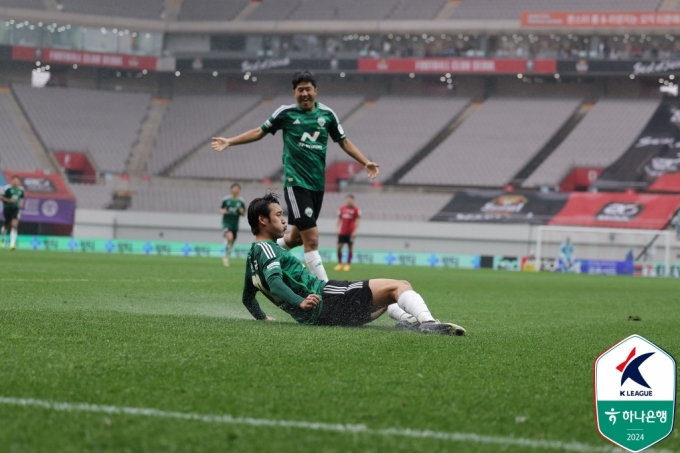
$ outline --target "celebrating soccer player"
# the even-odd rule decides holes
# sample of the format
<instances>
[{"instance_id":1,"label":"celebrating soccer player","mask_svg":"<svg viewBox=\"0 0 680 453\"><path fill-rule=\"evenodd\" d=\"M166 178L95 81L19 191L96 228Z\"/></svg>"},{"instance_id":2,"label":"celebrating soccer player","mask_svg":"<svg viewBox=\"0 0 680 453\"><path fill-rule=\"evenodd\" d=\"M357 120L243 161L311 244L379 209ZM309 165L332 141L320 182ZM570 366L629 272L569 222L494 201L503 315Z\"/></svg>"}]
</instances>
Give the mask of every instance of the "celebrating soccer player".
<instances>
[{"instance_id":1,"label":"celebrating soccer player","mask_svg":"<svg viewBox=\"0 0 680 453\"><path fill-rule=\"evenodd\" d=\"M225 267L229 267L229 260L234 243L237 237L240 217L245 215L245 202L240 196L241 187L238 183L234 183L231 187L231 196L224 197L220 207L220 211L223 215L222 222L223 234L225 241L225 250L223 258L223 263Z\"/></svg>"},{"instance_id":2,"label":"celebrating soccer player","mask_svg":"<svg viewBox=\"0 0 680 453\"><path fill-rule=\"evenodd\" d=\"M5 186L0 197L3 203L3 209L4 221L0 231L1 242L2 248L5 248L7 232L10 232L10 250L15 250L17 237L20 214L20 209L23 208L24 200L24 189L21 185L20 179L16 176L11 177L11 183Z\"/></svg>"},{"instance_id":3,"label":"celebrating soccer player","mask_svg":"<svg viewBox=\"0 0 680 453\"><path fill-rule=\"evenodd\" d=\"M295 73L292 83L296 104L280 106L262 126L232 138L212 137L212 148L220 153L230 146L250 143L261 139L268 133L274 134L279 130L283 130L284 197L288 207L289 222L292 226L291 231L287 236L279 239L278 244L286 250L304 244L305 260L310 270L321 280L328 280L318 249L319 236L316 222L321 210L325 185L325 161L329 136L349 155L363 165L371 178L377 177L379 165L367 159L346 136L336 114L329 107L315 101L318 93L315 77L309 71Z\"/></svg>"},{"instance_id":4,"label":"celebrating soccer player","mask_svg":"<svg viewBox=\"0 0 680 453\"><path fill-rule=\"evenodd\" d=\"M349 271L353 255L353 246L357 230L359 226L361 213L359 208L355 204L355 199L353 195L349 194L346 198L346 204L340 208L336 225L336 234L338 234L338 243L337 247L338 259L338 263L334 270L338 271L340 270ZM348 252L347 263L343 266L342 261L343 247L346 243L348 247Z\"/></svg>"},{"instance_id":5,"label":"celebrating soccer player","mask_svg":"<svg viewBox=\"0 0 680 453\"><path fill-rule=\"evenodd\" d=\"M422 297L405 280L375 279L360 281L323 281L308 271L294 255L278 245L277 241L284 236L287 224L276 194L269 193L252 201L248 208L247 219L256 240L248 253L242 302L250 313L258 320L273 320L264 313L255 297L258 291L301 324L335 326L359 326L375 320L386 311L397 321L402 321L401 314L406 314L411 320L409 327L424 333L446 335L465 335L465 329L454 324L440 322L434 319Z\"/></svg>"}]
</instances>

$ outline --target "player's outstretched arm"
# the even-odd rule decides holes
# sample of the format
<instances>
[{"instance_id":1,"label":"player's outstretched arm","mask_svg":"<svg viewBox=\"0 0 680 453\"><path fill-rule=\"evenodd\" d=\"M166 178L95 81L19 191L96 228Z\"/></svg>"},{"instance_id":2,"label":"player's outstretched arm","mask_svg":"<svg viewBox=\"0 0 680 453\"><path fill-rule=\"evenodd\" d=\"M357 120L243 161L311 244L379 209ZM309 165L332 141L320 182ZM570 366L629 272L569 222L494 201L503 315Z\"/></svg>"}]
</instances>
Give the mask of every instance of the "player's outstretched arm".
<instances>
[{"instance_id":1,"label":"player's outstretched arm","mask_svg":"<svg viewBox=\"0 0 680 453\"><path fill-rule=\"evenodd\" d=\"M212 137L211 147L217 152L221 152L225 150L230 146L245 144L257 141L263 138L267 134L260 128L256 128L232 138L216 137Z\"/></svg>"},{"instance_id":2,"label":"player's outstretched arm","mask_svg":"<svg viewBox=\"0 0 680 453\"><path fill-rule=\"evenodd\" d=\"M345 139L339 142L339 146L349 155L357 161L363 165L366 170L369 177L373 179L377 177L379 172L379 167L380 165L367 159L361 152L349 139L345 138Z\"/></svg>"}]
</instances>

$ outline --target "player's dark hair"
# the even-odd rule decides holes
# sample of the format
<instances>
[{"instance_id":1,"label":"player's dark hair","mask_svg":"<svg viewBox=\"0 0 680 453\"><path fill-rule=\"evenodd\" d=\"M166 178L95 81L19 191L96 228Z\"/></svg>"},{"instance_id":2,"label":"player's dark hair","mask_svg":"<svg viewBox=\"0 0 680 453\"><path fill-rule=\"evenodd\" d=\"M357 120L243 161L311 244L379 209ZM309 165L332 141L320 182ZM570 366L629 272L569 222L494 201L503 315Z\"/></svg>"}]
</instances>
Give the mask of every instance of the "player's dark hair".
<instances>
[{"instance_id":1,"label":"player's dark hair","mask_svg":"<svg viewBox=\"0 0 680 453\"><path fill-rule=\"evenodd\" d=\"M346 198L350 198L354 200L355 198L353 194L348 194L347 193Z\"/></svg>"},{"instance_id":2,"label":"player's dark hair","mask_svg":"<svg viewBox=\"0 0 680 453\"><path fill-rule=\"evenodd\" d=\"M235 188L233 187L239 187L237 188L241 189L241 187L239 183L233 183L230 188L231 189Z\"/></svg>"},{"instance_id":3,"label":"player's dark hair","mask_svg":"<svg viewBox=\"0 0 680 453\"><path fill-rule=\"evenodd\" d=\"M317 87L315 76L309 71L299 71L294 74L292 81L293 90L295 90L299 84L308 82L312 84L313 87Z\"/></svg>"},{"instance_id":4,"label":"player's dark hair","mask_svg":"<svg viewBox=\"0 0 680 453\"><path fill-rule=\"evenodd\" d=\"M262 197L253 199L248 207L247 216L248 222L251 228L251 232L256 236L259 232L260 227L259 224L259 216L269 218L270 212L270 204L273 203L279 204L279 196L273 192L268 192Z\"/></svg>"},{"instance_id":5,"label":"player's dark hair","mask_svg":"<svg viewBox=\"0 0 680 453\"><path fill-rule=\"evenodd\" d=\"M15 179L20 179L18 175L12 175L10 179L10 181L14 180Z\"/></svg>"}]
</instances>

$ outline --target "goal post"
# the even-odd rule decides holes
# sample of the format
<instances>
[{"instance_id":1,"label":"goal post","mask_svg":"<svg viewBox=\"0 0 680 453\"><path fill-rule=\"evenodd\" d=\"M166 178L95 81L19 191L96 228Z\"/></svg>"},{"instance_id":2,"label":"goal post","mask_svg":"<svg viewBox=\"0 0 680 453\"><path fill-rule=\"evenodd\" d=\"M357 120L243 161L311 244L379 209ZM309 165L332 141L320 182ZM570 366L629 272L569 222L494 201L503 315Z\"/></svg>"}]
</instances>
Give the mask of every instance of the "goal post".
<instances>
[{"instance_id":1,"label":"goal post","mask_svg":"<svg viewBox=\"0 0 680 453\"><path fill-rule=\"evenodd\" d=\"M619 274L633 274L634 263L659 263L659 267L663 266L663 276L671 276L671 232L667 230L653 230L562 226L539 226L536 235L535 257L537 270L557 270L592 273ZM573 263L569 269L564 269L564 259L560 254L560 248L569 237L573 248Z\"/></svg>"}]
</instances>

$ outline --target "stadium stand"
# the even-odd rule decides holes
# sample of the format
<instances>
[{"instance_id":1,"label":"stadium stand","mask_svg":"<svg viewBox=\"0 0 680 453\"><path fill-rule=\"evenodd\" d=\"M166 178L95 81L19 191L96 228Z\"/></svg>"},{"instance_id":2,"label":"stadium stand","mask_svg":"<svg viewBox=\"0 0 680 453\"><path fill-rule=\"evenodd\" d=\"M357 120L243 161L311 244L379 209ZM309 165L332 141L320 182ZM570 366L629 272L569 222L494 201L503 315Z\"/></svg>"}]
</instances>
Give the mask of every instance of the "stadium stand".
<instances>
[{"instance_id":1,"label":"stadium stand","mask_svg":"<svg viewBox=\"0 0 680 453\"><path fill-rule=\"evenodd\" d=\"M178 95L171 102L161 125L155 148L148 163L148 171L153 174L158 174L206 141L253 107L262 99L258 96L249 95L215 96L201 95Z\"/></svg>"},{"instance_id":2,"label":"stadium stand","mask_svg":"<svg viewBox=\"0 0 680 453\"><path fill-rule=\"evenodd\" d=\"M0 7L18 8L27 9L36 9L43 10L45 9L45 5L42 0L0 0Z\"/></svg>"},{"instance_id":3,"label":"stadium stand","mask_svg":"<svg viewBox=\"0 0 680 453\"><path fill-rule=\"evenodd\" d=\"M225 153L216 153L207 145L171 173L175 176L209 178L258 179L271 177L281 169L282 140L279 131L276 136L269 135L261 140L247 145L230 148ZM264 102L221 133L225 136L234 136L259 126L280 106L293 103L294 99L289 95L276 97L272 102ZM318 100L334 109L339 118L343 119L361 103L362 98L357 96L325 96ZM338 147L330 144L329 149Z\"/></svg>"},{"instance_id":4,"label":"stadium stand","mask_svg":"<svg viewBox=\"0 0 680 453\"><path fill-rule=\"evenodd\" d=\"M82 209L107 209L112 202L113 195L114 191L110 188L103 186L88 184L69 183L68 186L76 199L76 207Z\"/></svg>"},{"instance_id":5,"label":"stadium stand","mask_svg":"<svg viewBox=\"0 0 680 453\"><path fill-rule=\"evenodd\" d=\"M357 206L361 209L362 219L371 220L423 221L427 221L442 209L451 199L451 194L388 193L361 193L355 194ZM345 204L346 193L326 193L320 217L325 218L337 218L339 207Z\"/></svg>"},{"instance_id":6,"label":"stadium stand","mask_svg":"<svg viewBox=\"0 0 680 453\"><path fill-rule=\"evenodd\" d=\"M343 0L342 5L336 0L300 0L299 4L293 12L286 18L290 20L385 20L398 4L400 0Z\"/></svg>"},{"instance_id":7,"label":"stadium stand","mask_svg":"<svg viewBox=\"0 0 680 453\"><path fill-rule=\"evenodd\" d=\"M164 0L117 0L113 1L107 0L60 0L57 2L64 6L61 12L70 13L79 13L105 16L132 17L141 19L160 20L164 9Z\"/></svg>"},{"instance_id":8,"label":"stadium stand","mask_svg":"<svg viewBox=\"0 0 680 453\"><path fill-rule=\"evenodd\" d=\"M34 170L41 167L35 156L32 152L28 143L22 132L13 120L12 116L5 106L3 97L12 95L9 93L0 93L0 137L2 138L0 142L0 168L4 169L19 170Z\"/></svg>"},{"instance_id":9,"label":"stadium stand","mask_svg":"<svg viewBox=\"0 0 680 453\"><path fill-rule=\"evenodd\" d=\"M421 0L417 1L401 0L388 18L390 20L433 20L446 4L448 0Z\"/></svg>"},{"instance_id":10,"label":"stadium stand","mask_svg":"<svg viewBox=\"0 0 680 453\"><path fill-rule=\"evenodd\" d=\"M264 20L268 21L277 20L283 20L287 18L299 4L300 0L262 0L259 6L245 20Z\"/></svg>"},{"instance_id":11,"label":"stadium stand","mask_svg":"<svg viewBox=\"0 0 680 453\"><path fill-rule=\"evenodd\" d=\"M49 87L39 89L24 85L13 85L13 91L43 142L50 151L61 151L89 152L96 162L98 172L123 172L133 144L136 140L138 131L150 105L151 99L149 95L143 94L121 93L73 88L68 89Z\"/></svg>"},{"instance_id":12,"label":"stadium stand","mask_svg":"<svg viewBox=\"0 0 680 453\"><path fill-rule=\"evenodd\" d=\"M229 21L234 19L248 4L250 0L183 0L180 14L178 19L181 21Z\"/></svg>"},{"instance_id":13,"label":"stadium stand","mask_svg":"<svg viewBox=\"0 0 680 453\"><path fill-rule=\"evenodd\" d=\"M659 105L659 100L647 99L602 99L595 106L560 145L536 170L523 184L524 187L549 186L557 186L573 167L607 167L619 158L628 148L645 126Z\"/></svg>"},{"instance_id":14,"label":"stadium stand","mask_svg":"<svg viewBox=\"0 0 680 453\"><path fill-rule=\"evenodd\" d=\"M550 139L564 125L580 106L581 101L574 99L514 99L492 98L479 107L464 123L432 152L401 179L399 183L431 185L449 185L486 187L498 187L507 184L514 176Z\"/></svg>"},{"instance_id":15,"label":"stadium stand","mask_svg":"<svg viewBox=\"0 0 680 453\"><path fill-rule=\"evenodd\" d=\"M568 1L560 0L462 0L459 6L454 10L451 19L468 20L487 20L520 19L522 11L653 11L659 7L661 0L572 0Z\"/></svg>"},{"instance_id":16,"label":"stadium stand","mask_svg":"<svg viewBox=\"0 0 680 453\"><path fill-rule=\"evenodd\" d=\"M411 157L429 142L469 105L470 100L465 98L403 97L395 96L380 97L375 104L366 105L342 125L347 135L368 158L380 164L381 179L387 179ZM327 160L329 164L336 160L351 160L339 147L329 147ZM358 180L364 179L367 175L363 172L356 176Z\"/></svg>"},{"instance_id":17,"label":"stadium stand","mask_svg":"<svg viewBox=\"0 0 680 453\"><path fill-rule=\"evenodd\" d=\"M220 203L223 197L229 195L229 189L168 187L153 186L136 190L129 209L130 211L205 213L204 214L218 213ZM438 212L451 198L450 194L383 193L382 193L356 193L357 204L362 210L362 218L370 220L390 220L427 221ZM345 203L346 194L340 193L326 193L324 199L323 207L320 216L324 218L336 218L339 207ZM245 186L241 195L248 204L255 197L263 196L264 188L256 188Z\"/></svg>"}]
</instances>

